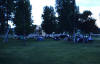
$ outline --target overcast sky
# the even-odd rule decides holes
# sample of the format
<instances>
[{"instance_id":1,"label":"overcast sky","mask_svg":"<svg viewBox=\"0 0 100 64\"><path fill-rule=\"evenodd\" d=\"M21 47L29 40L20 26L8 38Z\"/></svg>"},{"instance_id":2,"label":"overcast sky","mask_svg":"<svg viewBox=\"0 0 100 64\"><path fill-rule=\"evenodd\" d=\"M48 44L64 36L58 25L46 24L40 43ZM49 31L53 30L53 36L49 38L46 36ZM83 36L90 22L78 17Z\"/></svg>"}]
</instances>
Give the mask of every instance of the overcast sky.
<instances>
[{"instance_id":1,"label":"overcast sky","mask_svg":"<svg viewBox=\"0 0 100 64\"><path fill-rule=\"evenodd\" d=\"M81 14L84 10L89 10L93 13L92 17L96 18L97 20L96 24L100 27L100 19L99 21L100 17L99 14L100 16L100 0L76 0L76 4L79 6ZM34 24L40 25L42 21L41 19L41 15L43 12L43 7L47 5L50 6L50 5L54 7L55 7L55 0L30 0L32 5L32 11L34 22Z\"/></svg>"},{"instance_id":2,"label":"overcast sky","mask_svg":"<svg viewBox=\"0 0 100 64\"><path fill-rule=\"evenodd\" d=\"M53 6L54 8L55 4L55 0L30 0L32 5L32 12L33 16L34 24L39 25L41 24L42 20L41 19L41 15L43 12L43 7L47 5L48 6Z\"/></svg>"}]
</instances>

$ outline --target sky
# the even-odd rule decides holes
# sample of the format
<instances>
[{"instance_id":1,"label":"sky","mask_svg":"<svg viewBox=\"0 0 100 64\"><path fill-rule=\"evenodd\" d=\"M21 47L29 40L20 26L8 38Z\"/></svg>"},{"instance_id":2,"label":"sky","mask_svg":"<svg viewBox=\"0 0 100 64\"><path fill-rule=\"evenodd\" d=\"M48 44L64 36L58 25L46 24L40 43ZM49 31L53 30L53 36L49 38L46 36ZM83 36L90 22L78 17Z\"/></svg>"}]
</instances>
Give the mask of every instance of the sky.
<instances>
[{"instance_id":1,"label":"sky","mask_svg":"<svg viewBox=\"0 0 100 64\"><path fill-rule=\"evenodd\" d=\"M81 13L85 10L89 10L94 14L91 16L97 20L96 23L99 28L100 26L100 10L99 12L100 8L100 0L76 0L77 7L78 5L79 7L80 13ZM55 7L55 0L30 0L30 1L32 5L32 12L34 23L34 24L39 25L40 25L42 21L41 14L43 14L43 7L47 5L47 6L51 6Z\"/></svg>"},{"instance_id":2,"label":"sky","mask_svg":"<svg viewBox=\"0 0 100 64\"><path fill-rule=\"evenodd\" d=\"M34 24L39 25L41 24L42 20L41 21L42 17L41 19L41 14L43 14L43 7L47 5L47 6L51 6L55 7L55 0L30 0L30 1L32 5L32 12L34 23Z\"/></svg>"}]
</instances>

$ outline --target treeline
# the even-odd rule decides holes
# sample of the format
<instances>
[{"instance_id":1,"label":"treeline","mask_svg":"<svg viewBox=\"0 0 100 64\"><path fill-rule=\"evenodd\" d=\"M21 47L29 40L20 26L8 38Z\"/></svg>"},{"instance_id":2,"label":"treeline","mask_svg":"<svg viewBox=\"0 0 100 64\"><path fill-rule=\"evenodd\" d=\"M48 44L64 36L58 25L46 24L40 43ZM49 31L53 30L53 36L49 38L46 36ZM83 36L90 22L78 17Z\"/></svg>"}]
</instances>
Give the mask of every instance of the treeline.
<instances>
[{"instance_id":1,"label":"treeline","mask_svg":"<svg viewBox=\"0 0 100 64\"><path fill-rule=\"evenodd\" d=\"M42 29L43 30L48 34L55 32L56 33L60 33L67 32L72 33L78 31L76 30L80 30L84 33L88 33L92 32L93 33L97 33L99 32L98 28L95 24L96 20L95 19L91 17L92 13L92 12L87 10L82 13L83 14L79 13L79 8L76 4L75 0L56 0L56 6L55 10L52 6L45 6L44 9L42 16L43 21L41 25ZM32 14L32 6L30 4L30 0L0 0L0 35L5 34L7 33L5 32L8 32L10 26L9 26L8 22L11 21L12 21L15 26L15 34L19 35L23 35L26 36L31 33L33 33L35 28L37 27L31 23L33 23L33 22L31 14ZM56 12L58 15L59 16L55 16Z\"/></svg>"},{"instance_id":2,"label":"treeline","mask_svg":"<svg viewBox=\"0 0 100 64\"><path fill-rule=\"evenodd\" d=\"M43 30L47 33L49 34L53 32L58 33L68 32L70 33L77 32L77 30L81 30L82 33L98 33L100 32L97 26L95 25L96 19L95 19L91 17L92 13L91 11L87 10L86 10L82 13L79 12L79 8L80 7L76 6L76 4L75 0L56 0L56 8L56 12L54 10L54 8L50 6L49 8L49 6L45 6L44 9L43 16L42 14L43 21L42 26L41 24ZM57 12L58 13L58 17L55 16L55 14Z\"/></svg>"}]
</instances>

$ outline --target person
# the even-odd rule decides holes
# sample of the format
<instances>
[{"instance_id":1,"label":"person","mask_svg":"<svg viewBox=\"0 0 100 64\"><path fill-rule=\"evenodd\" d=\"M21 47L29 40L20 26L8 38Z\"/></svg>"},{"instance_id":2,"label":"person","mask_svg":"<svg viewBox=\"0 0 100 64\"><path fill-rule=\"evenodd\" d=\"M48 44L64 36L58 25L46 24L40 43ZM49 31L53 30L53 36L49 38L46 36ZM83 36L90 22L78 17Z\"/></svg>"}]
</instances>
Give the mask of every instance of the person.
<instances>
[{"instance_id":1,"label":"person","mask_svg":"<svg viewBox=\"0 0 100 64\"><path fill-rule=\"evenodd\" d=\"M60 40L61 39L57 36L52 39L56 40Z\"/></svg>"},{"instance_id":2,"label":"person","mask_svg":"<svg viewBox=\"0 0 100 64\"><path fill-rule=\"evenodd\" d=\"M89 36L88 39L88 41L92 42L93 40L91 36Z\"/></svg>"},{"instance_id":3,"label":"person","mask_svg":"<svg viewBox=\"0 0 100 64\"><path fill-rule=\"evenodd\" d=\"M38 41L43 41L45 39L41 36L40 36L38 37L37 38Z\"/></svg>"},{"instance_id":4,"label":"person","mask_svg":"<svg viewBox=\"0 0 100 64\"><path fill-rule=\"evenodd\" d=\"M88 41L88 35L85 35L84 38L84 42L87 43Z\"/></svg>"}]
</instances>

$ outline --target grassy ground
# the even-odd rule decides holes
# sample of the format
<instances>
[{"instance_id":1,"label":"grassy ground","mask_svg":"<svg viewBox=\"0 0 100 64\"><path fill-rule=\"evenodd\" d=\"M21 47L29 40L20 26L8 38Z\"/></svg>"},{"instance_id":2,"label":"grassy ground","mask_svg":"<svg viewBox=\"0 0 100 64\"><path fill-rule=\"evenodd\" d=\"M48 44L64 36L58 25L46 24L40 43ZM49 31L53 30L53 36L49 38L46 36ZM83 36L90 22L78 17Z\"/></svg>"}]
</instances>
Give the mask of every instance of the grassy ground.
<instances>
[{"instance_id":1,"label":"grassy ground","mask_svg":"<svg viewBox=\"0 0 100 64\"><path fill-rule=\"evenodd\" d=\"M9 42L7 43L2 43L0 40L0 64L100 64L100 41L95 41L92 43L84 44L86 43L75 44L71 42L63 41L52 41L54 40L40 41L42 42L30 40L26 41L26 46L23 41L19 40L9 40Z\"/></svg>"}]
</instances>

